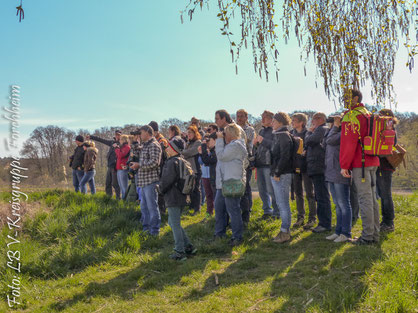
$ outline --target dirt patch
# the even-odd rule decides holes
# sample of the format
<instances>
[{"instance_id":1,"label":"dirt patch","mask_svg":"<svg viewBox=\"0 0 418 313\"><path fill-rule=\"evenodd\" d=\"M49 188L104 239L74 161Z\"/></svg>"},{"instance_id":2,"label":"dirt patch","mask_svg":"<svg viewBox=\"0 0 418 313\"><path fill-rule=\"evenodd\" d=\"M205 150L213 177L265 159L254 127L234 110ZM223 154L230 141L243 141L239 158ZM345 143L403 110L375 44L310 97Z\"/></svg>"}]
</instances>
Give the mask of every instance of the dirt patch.
<instances>
[{"instance_id":1,"label":"dirt patch","mask_svg":"<svg viewBox=\"0 0 418 313\"><path fill-rule=\"evenodd\" d=\"M30 219L34 217L38 212L46 212L52 209L46 206L47 205L43 205L38 201L34 202L28 203L25 202L21 203L20 209L21 221L28 218ZM17 218L12 215L12 211L10 203L0 202L0 229L7 225L7 216L14 220Z\"/></svg>"}]
</instances>

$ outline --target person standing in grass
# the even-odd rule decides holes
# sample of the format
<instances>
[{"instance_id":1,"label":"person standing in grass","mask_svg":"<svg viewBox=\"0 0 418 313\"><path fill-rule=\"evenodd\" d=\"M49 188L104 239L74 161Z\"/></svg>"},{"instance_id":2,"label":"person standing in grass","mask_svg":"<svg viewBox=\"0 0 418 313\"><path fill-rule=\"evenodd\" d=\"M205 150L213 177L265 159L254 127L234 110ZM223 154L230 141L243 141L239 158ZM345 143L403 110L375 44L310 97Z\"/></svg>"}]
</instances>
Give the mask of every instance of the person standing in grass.
<instances>
[{"instance_id":1,"label":"person standing in grass","mask_svg":"<svg viewBox=\"0 0 418 313\"><path fill-rule=\"evenodd\" d=\"M271 150L272 163L271 164L271 180L275 196L280 213L282 222L279 234L273 239L274 242L281 243L288 242L291 238L290 232L291 222L291 213L289 199L291 182L292 182L293 165L292 164L293 142L290 136L289 127L291 120L288 114L283 112L279 112L274 115L272 124L273 130L273 144Z\"/></svg>"},{"instance_id":2,"label":"person standing in grass","mask_svg":"<svg viewBox=\"0 0 418 313\"><path fill-rule=\"evenodd\" d=\"M84 137L80 135L78 135L75 139L76 147L73 155L69 157L70 161L69 165L72 169L73 186L74 186L76 192L80 191L79 184L80 186L80 182L84 175L83 167L85 150L84 151L83 145L84 141Z\"/></svg>"},{"instance_id":3,"label":"person standing in grass","mask_svg":"<svg viewBox=\"0 0 418 313\"><path fill-rule=\"evenodd\" d=\"M175 136L168 142L168 146L166 149L168 159L166 161L163 168L159 187L160 191L163 195L168 214L168 222L172 230L175 243L174 253L170 255L171 259L183 261L187 259L187 255L191 255L196 254L197 250L191 243L189 238L185 232L181 225L181 214L183 209L187 204L186 199L186 195L183 194L178 186L178 183L180 179L180 173L179 162L183 162L185 161L180 159L180 155L185 146L184 141L179 136Z\"/></svg>"},{"instance_id":4,"label":"person standing in grass","mask_svg":"<svg viewBox=\"0 0 418 313\"><path fill-rule=\"evenodd\" d=\"M126 192L128 188L128 184L129 180L128 177L128 173L127 162L129 158L131 148L128 141L129 137L126 135L121 135L120 139L120 143L114 143L113 146L115 153L117 157L116 167L117 173L118 185L120 186L122 199L125 200Z\"/></svg>"},{"instance_id":5,"label":"person standing in grass","mask_svg":"<svg viewBox=\"0 0 418 313\"><path fill-rule=\"evenodd\" d=\"M334 234L326 237L327 240L331 240L335 242L345 242L351 239L352 215L352 210L350 202L350 179L342 176L339 162L341 130L341 115L337 115L333 117L333 125L329 132L325 136L323 143L325 150L325 179L329 186L333 201L336 207L336 216L337 222Z\"/></svg>"},{"instance_id":6,"label":"person standing in grass","mask_svg":"<svg viewBox=\"0 0 418 313\"><path fill-rule=\"evenodd\" d=\"M137 181L138 187L141 187L141 220L143 227L143 231L148 233L153 236L158 236L160 231L161 218L158 206L158 200L157 187L160 177L159 173L162 149L160 145L153 135L153 130L150 125L145 125L140 128L140 136L142 144L139 154L139 162L131 162L131 169L135 170L138 169L137 176Z\"/></svg>"},{"instance_id":7,"label":"person standing in grass","mask_svg":"<svg viewBox=\"0 0 418 313\"><path fill-rule=\"evenodd\" d=\"M80 182L80 189L83 194L87 194L87 188L86 184L88 183L90 187L91 194L95 194L96 192L95 182L94 178L96 173L95 167L98 151L93 141L83 142L83 149L85 150L83 168L84 166L84 175Z\"/></svg>"}]
</instances>

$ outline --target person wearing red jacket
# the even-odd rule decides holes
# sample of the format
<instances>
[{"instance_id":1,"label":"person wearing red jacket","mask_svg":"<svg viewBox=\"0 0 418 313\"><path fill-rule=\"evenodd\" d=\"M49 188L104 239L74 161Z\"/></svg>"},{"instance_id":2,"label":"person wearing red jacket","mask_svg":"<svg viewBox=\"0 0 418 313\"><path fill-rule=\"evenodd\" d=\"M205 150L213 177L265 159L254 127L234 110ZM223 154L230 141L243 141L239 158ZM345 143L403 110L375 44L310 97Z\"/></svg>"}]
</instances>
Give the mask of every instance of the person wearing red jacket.
<instances>
[{"instance_id":1,"label":"person wearing red jacket","mask_svg":"<svg viewBox=\"0 0 418 313\"><path fill-rule=\"evenodd\" d=\"M125 199L127 188L128 190L128 181L129 183L127 162L129 158L131 149L129 143L129 137L126 135L122 135L120 141L120 145L116 144L118 143L113 144L117 158L116 166L118 183L121 189L122 199Z\"/></svg>"},{"instance_id":2,"label":"person wearing red jacket","mask_svg":"<svg viewBox=\"0 0 418 313\"><path fill-rule=\"evenodd\" d=\"M379 164L379 158L376 156L364 155L362 147L364 139L368 132L368 119L369 113L362 103L362 93L356 89L351 89L346 92L344 98L344 106L348 109L343 115L340 146L340 159L341 173L344 177L348 178L352 177L353 182L358 192L358 197L363 228L361 236L352 242L356 244L371 244L379 241L379 208L376 196L376 171Z\"/></svg>"}]
</instances>

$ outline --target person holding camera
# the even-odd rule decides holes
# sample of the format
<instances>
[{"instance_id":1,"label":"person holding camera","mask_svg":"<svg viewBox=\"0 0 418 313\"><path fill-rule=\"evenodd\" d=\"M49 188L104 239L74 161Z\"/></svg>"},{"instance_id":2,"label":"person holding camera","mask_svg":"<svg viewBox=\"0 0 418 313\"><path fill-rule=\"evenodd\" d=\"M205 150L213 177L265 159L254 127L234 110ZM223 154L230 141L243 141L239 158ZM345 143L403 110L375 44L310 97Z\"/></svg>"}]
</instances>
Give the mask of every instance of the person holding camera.
<instances>
[{"instance_id":1,"label":"person holding camera","mask_svg":"<svg viewBox=\"0 0 418 313\"><path fill-rule=\"evenodd\" d=\"M118 183L117 176L116 168L117 158L113 145L115 143L119 144L119 142L122 132L116 129L115 134L112 140L105 139L92 135L86 135L87 140L93 140L104 144L110 147L107 154L107 167L105 187L105 191L108 196L112 197L113 191L112 192L112 186L115 191L116 199L120 200L120 188Z\"/></svg>"},{"instance_id":2,"label":"person holding camera","mask_svg":"<svg viewBox=\"0 0 418 313\"><path fill-rule=\"evenodd\" d=\"M145 125L140 128L140 136L142 144L142 148L140 150L138 162L132 162L130 168L134 170L138 169L137 176L138 187L141 187L141 220L143 227L143 231L148 233L153 236L158 236L160 231L161 218L158 205L158 199L157 186L160 179L159 173L160 169L161 155L162 151L161 146L154 137L154 132L150 125Z\"/></svg>"},{"instance_id":3,"label":"person holding camera","mask_svg":"<svg viewBox=\"0 0 418 313\"><path fill-rule=\"evenodd\" d=\"M128 188L128 171L127 162L129 158L131 148L129 144L127 135L121 135L120 139L120 143L115 143L112 145L115 150L115 153L117 157L116 167L118 183L120 187L121 191L121 196L124 201L126 197L126 192Z\"/></svg>"},{"instance_id":4,"label":"person holding camera","mask_svg":"<svg viewBox=\"0 0 418 313\"><path fill-rule=\"evenodd\" d=\"M217 138L215 148L217 157L216 176L215 216L215 238L221 238L225 236L227 223L227 215L229 215L232 232L232 237L230 243L231 246L236 246L241 244L243 239L243 223L240 205L240 201L245 189L245 170L246 166L245 161L247 157L247 150L244 141L240 140L240 136L241 129L236 123L231 123L224 128L224 132L217 132ZM242 193L236 192L236 189L240 189ZM227 190L228 185L230 188Z\"/></svg>"}]
</instances>

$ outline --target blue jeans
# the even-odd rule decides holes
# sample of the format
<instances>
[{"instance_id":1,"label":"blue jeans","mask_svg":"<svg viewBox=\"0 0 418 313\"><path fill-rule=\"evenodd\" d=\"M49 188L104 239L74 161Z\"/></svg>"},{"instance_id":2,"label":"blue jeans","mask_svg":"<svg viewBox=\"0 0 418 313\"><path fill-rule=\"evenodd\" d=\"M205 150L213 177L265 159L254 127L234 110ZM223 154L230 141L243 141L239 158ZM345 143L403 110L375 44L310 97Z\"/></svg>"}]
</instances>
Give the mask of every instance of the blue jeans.
<instances>
[{"instance_id":1,"label":"blue jeans","mask_svg":"<svg viewBox=\"0 0 418 313\"><path fill-rule=\"evenodd\" d=\"M350 185L329 182L330 191L334 202L336 207L336 216L337 222L335 232L338 235L342 234L351 239L352 215L352 210L350 202Z\"/></svg>"},{"instance_id":2,"label":"blue jeans","mask_svg":"<svg viewBox=\"0 0 418 313\"><path fill-rule=\"evenodd\" d=\"M292 173L287 173L289 174L284 174L280 175L280 181L275 181L273 177L270 178L273 188L276 200L277 205L279 209L282 222L280 231L285 232L290 232L291 222L291 212L289 200L290 190L291 185L292 181Z\"/></svg>"},{"instance_id":3,"label":"blue jeans","mask_svg":"<svg viewBox=\"0 0 418 313\"><path fill-rule=\"evenodd\" d=\"M120 188L121 192L121 195L122 199L125 199L127 189L128 189L129 178L128 177L128 170L117 170L117 176L118 184Z\"/></svg>"},{"instance_id":4,"label":"blue jeans","mask_svg":"<svg viewBox=\"0 0 418 313\"><path fill-rule=\"evenodd\" d=\"M75 169L73 169L72 172L73 185L75 189L75 193L76 192L80 191L80 182L84 175L84 171Z\"/></svg>"},{"instance_id":5,"label":"blue jeans","mask_svg":"<svg viewBox=\"0 0 418 313\"><path fill-rule=\"evenodd\" d=\"M141 205L140 203L141 211L141 220L143 227L143 231L147 231L152 235L158 235L160 230L161 219L159 210L158 205L158 196L156 186L158 182L154 182L141 188Z\"/></svg>"},{"instance_id":6,"label":"blue jeans","mask_svg":"<svg viewBox=\"0 0 418 313\"><path fill-rule=\"evenodd\" d=\"M81 180L79 184L79 187L82 193L85 194L87 193L87 183L89 184L90 188L91 194L95 194L96 192L94 176L95 176L96 172L95 170L90 170L92 171L84 172L84 175Z\"/></svg>"},{"instance_id":7,"label":"blue jeans","mask_svg":"<svg viewBox=\"0 0 418 313\"><path fill-rule=\"evenodd\" d=\"M184 253L185 252L185 248L191 244L189 239L181 225L181 218L182 208L180 207L169 207L167 208L168 214L168 223L170 226L172 230L175 244L175 246L174 250L180 253Z\"/></svg>"},{"instance_id":8,"label":"blue jeans","mask_svg":"<svg viewBox=\"0 0 418 313\"><path fill-rule=\"evenodd\" d=\"M317 211L318 221L319 221L318 225L323 227L327 229L331 229L331 221L332 215L331 210L330 197L324 174L319 174L321 175L316 175L310 176L314 185L315 199L317 203Z\"/></svg>"},{"instance_id":9,"label":"blue jeans","mask_svg":"<svg viewBox=\"0 0 418 313\"><path fill-rule=\"evenodd\" d=\"M221 188L216 190L215 205L215 236L223 237L226 233L227 219L227 215L229 214L232 232L232 238L237 240L241 240L243 235L243 224L240 206L240 198L223 197Z\"/></svg>"},{"instance_id":10,"label":"blue jeans","mask_svg":"<svg viewBox=\"0 0 418 313\"><path fill-rule=\"evenodd\" d=\"M271 171L269 167L261 167L257 169L257 182L259 194L263 204L262 207L265 215L272 215L280 217L280 212L278 208L273 189L271 181L271 177L270 175Z\"/></svg>"}]
</instances>

